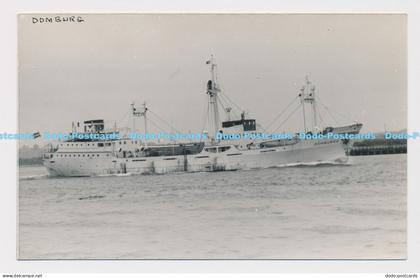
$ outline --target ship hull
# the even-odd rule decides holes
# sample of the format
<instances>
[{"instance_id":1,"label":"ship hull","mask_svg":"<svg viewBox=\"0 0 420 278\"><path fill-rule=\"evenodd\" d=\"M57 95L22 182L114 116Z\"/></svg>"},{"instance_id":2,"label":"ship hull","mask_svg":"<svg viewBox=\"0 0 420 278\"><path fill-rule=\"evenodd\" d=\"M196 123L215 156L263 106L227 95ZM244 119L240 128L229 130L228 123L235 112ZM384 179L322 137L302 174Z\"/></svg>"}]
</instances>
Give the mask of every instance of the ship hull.
<instances>
[{"instance_id":1,"label":"ship hull","mask_svg":"<svg viewBox=\"0 0 420 278\"><path fill-rule=\"evenodd\" d=\"M346 143L340 140L319 139L321 140L303 140L291 145L281 146L268 148L240 149L233 146L228 148L222 147L228 151L220 152L221 147L213 147L214 152L210 152L206 147L199 154L189 155L163 156L147 157L122 158L112 157L93 157L81 159L78 157L58 157L44 160L44 164L51 176L63 176L67 177L113 175L116 174L162 174L178 172L201 172L222 171L265 168L297 164L320 163L340 163L345 164L348 160L346 153Z\"/></svg>"}]
</instances>

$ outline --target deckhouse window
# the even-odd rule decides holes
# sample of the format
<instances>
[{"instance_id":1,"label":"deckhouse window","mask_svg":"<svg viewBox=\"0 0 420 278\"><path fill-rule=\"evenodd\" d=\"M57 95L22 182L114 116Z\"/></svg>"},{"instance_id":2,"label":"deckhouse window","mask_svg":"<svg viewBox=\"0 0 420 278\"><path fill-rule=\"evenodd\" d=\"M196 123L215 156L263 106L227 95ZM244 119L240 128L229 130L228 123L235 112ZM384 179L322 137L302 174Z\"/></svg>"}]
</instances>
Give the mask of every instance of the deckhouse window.
<instances>
[{"instance_id":1,"label":"deckhouse window","mask_svg":"<svg viewBox=\"0 0 420 278\"><path fill-rule=\"evenodd\" d=\"M230 146L227 146L223 147L219 147L219 152L224 152L230 149Z\"/></svg>"},{"instance_id":2,"label":"deckhouse window","mask_svg":"<svg viewBox=\"0 0 420 278\"><path fill-rule=\"evenodd\" d=\"M217 148L209 148L205 149L206 152L215 153L217 152Z\"/></svg>"}]
</instances>

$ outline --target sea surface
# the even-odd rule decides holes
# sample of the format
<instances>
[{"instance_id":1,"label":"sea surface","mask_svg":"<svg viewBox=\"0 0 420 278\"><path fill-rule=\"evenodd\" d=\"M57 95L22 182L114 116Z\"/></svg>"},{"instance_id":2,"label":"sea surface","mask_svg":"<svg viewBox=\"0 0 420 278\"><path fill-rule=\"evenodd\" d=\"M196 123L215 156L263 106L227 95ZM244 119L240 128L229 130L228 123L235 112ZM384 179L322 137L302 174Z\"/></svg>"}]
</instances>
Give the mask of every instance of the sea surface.
<instances>
[{"instance_id":1,"label":"sea surface","mask_svg":"<svg viewBox=\"0 0 420 278\"><path fill-rule=\"evenodd\" d=\"M18 258L23 259L401 259L406 258L406 200L407 188L406 155L379 155L375 156L352 157L353 161L350 166L330 165L298 166L242 171L158 175L93 177L89 178L48 178L43 167L20 167L18 221Z\"/></svg>"}]
</instances>

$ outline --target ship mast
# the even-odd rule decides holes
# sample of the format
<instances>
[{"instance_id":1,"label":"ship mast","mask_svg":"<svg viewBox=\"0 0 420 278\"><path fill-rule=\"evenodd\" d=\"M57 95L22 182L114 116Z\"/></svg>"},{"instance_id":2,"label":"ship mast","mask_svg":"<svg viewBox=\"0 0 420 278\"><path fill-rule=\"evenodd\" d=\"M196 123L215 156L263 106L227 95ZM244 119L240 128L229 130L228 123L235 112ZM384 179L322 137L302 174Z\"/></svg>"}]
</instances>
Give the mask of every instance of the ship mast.
<instances>
[{"instance_id":1,"label":"ship mast","mask_svg":"<svg viewBox=\"0 0 420 278\"><path fill-rule=\"evenodd\" d=\"M315 87L309 80L308 76L306 76L306 84L301 88L299 96L300 96L303 114L304 128L306 134L307 130L306 115L305 105L308 104L310 105L312 112L312 127L311 131L315 133L318 129L317 116L316 104L315 93Z\"/></svg>"},{"instance_id":2,"label":"ship mast","mask_svg":"<svg viewBox=\"0 0 420 278\"><path fill-rule=\"evenodd\" d=\"M147 117L146 113L148 109L146 105L146 102L144 102L142 106L143 106L141 111L137 111L137 107L136 109L134 101L131 105L133 121L133 131L131 132L135 133L135 118L138 117L143 117L144 119L144 129L145 137L144 144L146 148L147 146L147 139L146 139L148 135L147 122Z\"/></svg>"},{"instance_id":3,"label":"ship mast","mask_svg":"<svg viewBox=\"0 0 420 278\"><path fill-rule=\"evenodd\" d=\"M299 90L302 92L298 95L301 97L302 110L303 114L304 132L306 133L307 132L306 115L305 110L305 106L303 102L304 96L303 98L305 91L305 87L303 87Z\"/></svg>"},{"instance_id":4,"label":"ship mast","mask_svg":"<svg viewBox=\"0 0 420 278\"><path fill-rule=\"evenodd\" d=\"M132 116L132 131L130 132L134 133L136 132L135 119L136 115L137 117L136 112L135 104L133 101L130 106L131 106Z\"/></svg>"},{"instance_id":5,"label":"ship mast","mask_svg":"<svg viewBox=\"0 0 420 278\"><path fill-rule=\"evenodd\" d=\"M212 134L214 141L219 130L220 122L219 118L218 101L218 94L220 91L220 89L217 82L217 66L214 59L213 54L210 59L205 63L210 66L211 79L207 82L207 93L209 97L209 113L212 117L213 121L213 134Z\"/></svg>"}]
</instances>

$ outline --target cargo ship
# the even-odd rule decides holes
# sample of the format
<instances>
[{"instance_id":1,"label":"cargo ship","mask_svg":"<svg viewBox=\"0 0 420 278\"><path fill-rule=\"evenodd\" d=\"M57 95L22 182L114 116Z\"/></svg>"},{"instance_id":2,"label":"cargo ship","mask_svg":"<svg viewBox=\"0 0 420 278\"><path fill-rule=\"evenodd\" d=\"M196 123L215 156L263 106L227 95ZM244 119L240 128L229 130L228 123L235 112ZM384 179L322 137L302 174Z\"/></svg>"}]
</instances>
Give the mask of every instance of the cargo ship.
<instances>
[{"instance_id":1,"label":"cargo ship","mask_svg":"<svg viewBox=\"0 0 420 278\"><path fill-rule=\"evenodd\" d=\"M349 140L329 138L310 140L302 140L297 136L298 132L289 138L275 139L262 139L257 135L265 132L257 123L256 119L247 117L246 113L241 110L240 117L232 118L231 113L233 108L222 104L222 91L217 80L217 65L213 56L206 63L210 70L210 77L205 87L208 100L208 109L207 118L209 130L202 132L204 136L199 140L163 143L134 138L127 133L123 134L116 128L106 129L104 120L100 119L84 121L82 126L73 124L72 131L68 139L49 145L43 155L43 163L51 176L74 177L89 176L142 174L162 174L178 172L201 172L228 171L248 169L257 169L287 165L318 163L344 164L348 162L348 156ZM303 132L311 134L344 133L358 134L362 126L361 122L345 126L320 128L318 121L317 100L314 87L307 77L305 84L298 93L296 99L303 116ZM145 103L139 108L132 102L129 112L133 120L132 132L136 131L134 122L139 118L143 118L144 124L144 133L147 134L149 109ZM241 134L238 139L224 140L222 134ZM226 120L220 121L220 106L226 114ZM71 136L75 134L81 135L96 134L102 136ZM230 99L225 94L224 100ZM113 134L118 136L107 136Z\"/></svg>"}]
</instances>

